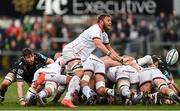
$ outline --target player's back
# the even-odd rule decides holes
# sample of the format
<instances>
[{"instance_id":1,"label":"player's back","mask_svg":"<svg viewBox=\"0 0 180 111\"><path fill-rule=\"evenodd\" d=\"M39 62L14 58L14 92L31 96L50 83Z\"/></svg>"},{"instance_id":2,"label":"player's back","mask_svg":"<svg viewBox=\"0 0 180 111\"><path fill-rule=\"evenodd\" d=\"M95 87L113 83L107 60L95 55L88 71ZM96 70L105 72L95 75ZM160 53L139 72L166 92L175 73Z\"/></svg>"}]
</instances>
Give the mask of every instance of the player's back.
<instances>
[{"instance_id":1,"label":"player's back","mask_svg":"<svg viewBox=\"0 0 180 111\"><path fill-rule=\"evenodd\" d=\"M60 74L61 70L61 68L58 62L54 62L54 63L49 64L43 67L42 69L46 74L51 73L52 75L52 73L56 74Z\"/></svg>"}]
</instances>

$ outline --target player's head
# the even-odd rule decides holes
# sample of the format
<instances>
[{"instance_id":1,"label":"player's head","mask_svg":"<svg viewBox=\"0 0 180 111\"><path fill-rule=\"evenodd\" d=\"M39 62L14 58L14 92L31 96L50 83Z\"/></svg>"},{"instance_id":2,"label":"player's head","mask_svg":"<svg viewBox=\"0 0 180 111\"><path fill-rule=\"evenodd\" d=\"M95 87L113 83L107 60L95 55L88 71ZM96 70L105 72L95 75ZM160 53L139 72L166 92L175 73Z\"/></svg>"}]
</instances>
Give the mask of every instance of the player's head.
<instances>
[{"instance_id":1,"label":"player's head","mask_svg":"<svg viewBox=\"0 0 180 111\"><path fill-rule=\"evenodd\" d=\"M151 56L152 58L153 63L158 69L159 64L161 60L161 57L157 55L153 55Z\"/></svg>"},{"instance_id":2,"label":"player's head","mask_svg":"<svg viewBox=\"0 0 180 111\"><path fill-rule=\"evenodd\" d=\"M22 54L24 59L27 64L32 65L34 64L34 59L35 61L34 57L34 53L32 49L28 48L25 48L22 50Z\"/></svg>"},{"instance_id":3,"label":"player's head","mask_svg":"<svg viewBox=\"0 0 180 111\"><path fill-rule=\"evenodd\" d=\"M105 14L101 14L98 18L98 19L97 23L102 25L102 28L105 30L110 30L111 28L112 23L111 22L111 15Z\"/></svg>"},{"instance_id":4,"label":"player's head","mask_svg":"<svg viewBox=\"0 0 180 111\"><path fill-rule=\"evenodd\" d=\"M166 67L166 65L162 57L158 55L153 55L152 57L153 63L158 67L156 68Z\"/></svg>"},{"instance_id":5,"label":"player's head","mask_svg":"<svg viewBox=\"0 0 180 111\"><path fill-rule=\"evenodd\" d=\"M153 62L156 66L156 67L162 71L163 73L166 69L167 71L167 64L166 63L161 56L155 55L152 56Z\"/></svg>"}]
</instances>

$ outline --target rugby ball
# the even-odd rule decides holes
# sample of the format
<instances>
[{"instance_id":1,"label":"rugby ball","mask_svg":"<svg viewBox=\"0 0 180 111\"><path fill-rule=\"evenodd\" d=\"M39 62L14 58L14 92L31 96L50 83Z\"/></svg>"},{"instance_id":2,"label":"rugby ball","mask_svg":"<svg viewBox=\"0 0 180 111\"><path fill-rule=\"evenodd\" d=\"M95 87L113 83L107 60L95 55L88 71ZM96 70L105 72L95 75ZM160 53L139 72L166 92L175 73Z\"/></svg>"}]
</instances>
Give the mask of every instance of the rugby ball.
<instances>
[{"instance_id":1,"label":"rugby ball","mask_svg":"<svg viewBox=\"0 0 180 111\"><path fill-rule=\"evenodd\" d=\"M167 53L166 58L166 63L169 65L173 65L177 62L178 58L178 51L176 49L172 49Z\"/></svg>"}]
</instances>

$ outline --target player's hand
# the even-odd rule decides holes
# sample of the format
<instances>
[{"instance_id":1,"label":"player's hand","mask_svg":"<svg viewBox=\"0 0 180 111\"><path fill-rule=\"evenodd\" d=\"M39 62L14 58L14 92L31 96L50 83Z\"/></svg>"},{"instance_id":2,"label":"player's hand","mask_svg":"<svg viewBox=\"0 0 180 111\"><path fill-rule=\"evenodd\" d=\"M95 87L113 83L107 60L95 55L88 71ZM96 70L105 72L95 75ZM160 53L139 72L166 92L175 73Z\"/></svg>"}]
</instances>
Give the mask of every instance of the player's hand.
<instances>
[{"instance_id":1,"label":"player's hand","mask_svg":"<svg viewBox=\"0 0 180 111\"><path fill-rule=\"evenodd\" d=\"M118 55L115 53L111 53L109 56L114 60L120 62L121 64L122 60L122 57Z\"/></svg>"},{"instance_id":2,"label":"player's hand","mask_svg":"<svg viewBox=\"0 0 180 111\"><path fill-rule=\"evenodd\" d=\"M25 106L26 104L24 97L23 97L19 99L19 102L20 106Z\"/></svg>"}]
</instances>

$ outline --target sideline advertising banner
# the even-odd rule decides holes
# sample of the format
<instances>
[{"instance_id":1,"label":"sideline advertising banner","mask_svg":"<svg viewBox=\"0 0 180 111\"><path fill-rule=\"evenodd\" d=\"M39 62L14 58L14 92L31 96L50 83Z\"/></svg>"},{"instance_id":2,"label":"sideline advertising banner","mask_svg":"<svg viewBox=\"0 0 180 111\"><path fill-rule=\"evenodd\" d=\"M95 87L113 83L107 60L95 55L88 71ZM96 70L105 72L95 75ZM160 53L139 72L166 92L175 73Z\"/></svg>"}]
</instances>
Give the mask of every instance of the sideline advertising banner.
<instances>
[{"instance_id":1,"label":"sideline advertising banner","mask_svg":"<svg viewBox=\"0 0 180 111\"><path fill-rule=\"evenodd\" d=\"M173 10L173 0L168 0L164 1L160 0L0 0L0 15L16 16L31 15L41 15L45 14L50 15L87 15L105 13L113 14L117 14L121 12L125 12L139 14L157 15L158 14L162 11L166 13L167 14L171 13Z\"/></svg>"}]
</instances>

